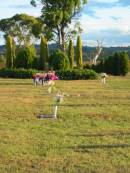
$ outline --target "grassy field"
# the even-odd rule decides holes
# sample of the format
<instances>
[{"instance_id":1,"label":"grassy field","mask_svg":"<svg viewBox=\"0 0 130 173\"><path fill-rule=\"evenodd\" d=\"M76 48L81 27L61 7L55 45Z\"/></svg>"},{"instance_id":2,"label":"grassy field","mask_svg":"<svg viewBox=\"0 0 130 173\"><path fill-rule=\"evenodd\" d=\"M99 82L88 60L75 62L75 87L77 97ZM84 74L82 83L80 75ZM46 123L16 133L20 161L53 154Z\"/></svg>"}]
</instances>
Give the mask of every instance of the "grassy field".
<instances>
[{"instance_id":1,"label":"grassy field","mask_svg":"<svg viewBox=\"0 0 130 173\"><path fill-rule=\"evenodd\" d=\"M64 101L58 109L58 120L48 119L37 119L36 115L41 114L51 114L51 108L54 101L54 94L49 95L47 92L47 87L37 86L38 87L33 86L31 80L0 79L0 173L130 173L130 76L124 77L109 77L106 85L102 85L100 81L57 81L55 86L70 95L64 98Z\"/></svg>"}]
</instances>

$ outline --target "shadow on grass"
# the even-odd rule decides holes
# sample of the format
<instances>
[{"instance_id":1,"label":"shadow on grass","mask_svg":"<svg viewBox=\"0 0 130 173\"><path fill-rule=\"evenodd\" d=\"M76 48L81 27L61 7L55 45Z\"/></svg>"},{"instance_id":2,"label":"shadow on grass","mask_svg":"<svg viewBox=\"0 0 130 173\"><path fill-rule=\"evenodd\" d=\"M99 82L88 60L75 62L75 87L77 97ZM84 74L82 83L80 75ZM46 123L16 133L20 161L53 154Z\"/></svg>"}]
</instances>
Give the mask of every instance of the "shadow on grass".
<instances>
[{"instance_id":1,"label":"shadow on grass","mask_svg":"<svg viewBox=\"0 0 130 173\"><path fill-rule=\"evenodd\" d=\"M47 115L39 114L35 116L39 119L53 119L55 118L51 115Z\"/></svg>"},{"instance_id":2,"label":"shadow on grass","mask_svg":"<svg viewBox=\"0 0 130 173\"><path fill-rule=\"evenodd\" d=\"M113 106L113 103L108 103L110 104L106 103L97 103L93 104L89 103L87 104L81 103L83 104L66 104L58 105L62 107L62 106L65 107L84 107L89 106L94 107L101 106L99 107L106 106ZM123 104L125 103L120 104L123 106L124 105L125 106L129 106L130 104L129 103ZM119 104L114 104L114 106L119 106Z\"/></svg>"},{"instance_id":3,"label":"shadow on grass","mask_svg":"<svg viewBox=\"0 0 130 173\"><path fill-rule=\"evenodd\" d=\"M70 148L77 152L90 152L87 150L92 149L110 149L125 148L130 148L130 144L95 144L89 145L91 144L88 144L84 145L80 145Z\"/></svg>"},{"instance_id":4,"label":"shadow on grass","mask_svg":"<svg viewBox=\"0 0 130 173\"><path fill-rule=\"evenodd\" d=\"M81 136L86 137L102 137L115 136L113 137L121 136L119 137L124 136L129 136L130 134L130 132L118 132L116 133L113 132L109 133L100 133L90 134L92 133L88 134L87 133L81 134L71 135L69 136L78 137L83 137Z\"/></svg>"}]
</instances>

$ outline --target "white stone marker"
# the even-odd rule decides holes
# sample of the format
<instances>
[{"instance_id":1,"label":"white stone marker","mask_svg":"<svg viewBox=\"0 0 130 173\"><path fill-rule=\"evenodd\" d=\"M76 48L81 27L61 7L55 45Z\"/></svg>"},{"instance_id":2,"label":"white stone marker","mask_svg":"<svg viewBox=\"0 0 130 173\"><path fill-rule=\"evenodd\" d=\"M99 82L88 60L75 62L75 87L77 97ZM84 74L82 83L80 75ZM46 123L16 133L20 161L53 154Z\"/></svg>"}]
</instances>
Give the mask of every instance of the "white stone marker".
<instances>
[{"instance_id":1,"label":"white stone marker","mask_svg":"<svg viewBox=\"0 0 130 173\"><path fill-rule=\"evenodd\" d=\"M106 73L102 73L101 76L101 82L104 84L106 84L106 80L107 74Z\"/></svg>"},{"instance_id":2,"label":"white stone marker","mask_svg":"<svg viewBox=\"0 0 130 173\"><path fill-rule=\"evenodd\" d=\"M53 110L52 115L54 119L57 119L58 103L59 105L63 100L63 94L62 94L59 92L58 94L57 92L55 104L53 107Z\"/></svg>"}]
</instances>

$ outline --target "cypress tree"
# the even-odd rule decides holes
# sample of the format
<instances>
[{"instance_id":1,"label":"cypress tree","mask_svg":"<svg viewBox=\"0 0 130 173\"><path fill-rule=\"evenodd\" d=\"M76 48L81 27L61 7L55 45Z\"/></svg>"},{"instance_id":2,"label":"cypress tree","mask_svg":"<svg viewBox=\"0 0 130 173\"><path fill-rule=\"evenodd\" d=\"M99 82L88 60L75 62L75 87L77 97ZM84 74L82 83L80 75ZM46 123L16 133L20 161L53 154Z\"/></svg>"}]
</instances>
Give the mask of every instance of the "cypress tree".
<instances>
[{"instance_id":1,"label":"cypress tree","mask_svg":"<svg viewBox=\"0 0 130 173\"><path fill-rule=\"evenodd\" d=\"M74 64L74 47L72 39L71 41L70 39L68 52L68 56L70 63L70 68L73 68Z\"/></svg>"},{"instance_id":2,"label":"cypress tree","mask_svg":"<svg viewBox=\"0 0 130 173\"><path fill-rule=\"evenodd\" d=\"M78 36L77 40L76 53L76 60L77 66L78 68L82 68L83 66L82 52L82 41L80 36Z\"/></svg>"},{"instance_id":3,"label":"cypress tree","mask_svg":"<svg viewBox=\"0 0 130 173\"><path fill-rule=\"evenodd\" d=\"M40 50L40 68L41 70L45 69L46 65L48 62L48 53L49 55L48 51L49 53L48 48L47 39L43 36L41 36Z\"/></svg>"},{"instance_id":4,"label":"cypress tree","mask_svg":"<svg viewBox=\"0 0 130 173\"><path fill-rule=\"evenodd\" d=\"M13 68L14 67L15 53L15 48L16 50L14 39L9 35L8 34L6 41L6 67L9 68Z\"/></svg>"}]
</instances>

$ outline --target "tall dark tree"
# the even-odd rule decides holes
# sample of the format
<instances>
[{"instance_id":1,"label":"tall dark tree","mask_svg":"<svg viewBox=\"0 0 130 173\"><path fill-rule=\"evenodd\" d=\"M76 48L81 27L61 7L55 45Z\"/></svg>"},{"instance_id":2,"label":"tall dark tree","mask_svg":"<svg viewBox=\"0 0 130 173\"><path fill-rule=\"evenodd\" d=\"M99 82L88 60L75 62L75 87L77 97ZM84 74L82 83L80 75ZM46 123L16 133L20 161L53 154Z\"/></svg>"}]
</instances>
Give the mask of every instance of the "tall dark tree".
<instances>
[{"instance_id":1,"label":"tall dark tree","mask_svg":"<svg viewBox=\"0 0 130 173\"><path fill-rule=\"evenodd\" d=\"M109 73L107 74L118 75L126 75L128 73L129 69L129 57L127 52L115 52L114 54L110 56L106 59L104 60L103 65L103 69L99 70L99 72L102 71ZM100 62L99 65L96 66L101 66L101 64Z\"/></svg>"},{"instance_id":2,"label":"tall dark tree","mask_svg":"<svg viewBox=\"0 0 130 173\"><path fill-rule=\"evenodd\" d=\"M32 0L31 3L32 5L36 7L37 6L37 2L40 2L42 5L42 14L41 18L46 26L46 27L52 34L53 39L56 40L57 43L63 47L61 48L65 51L66 46L66 42L71 33L71 31L68 31L68 27L74 17L80 10L83 5L87 3L87 0L49 0Z\"/></svg>"},{"instance_id":3,"label":"tall dark tree","mask_svg":"<svg viewBox=\"0 0 130 173\"><path fill-rule=\"evenodd\" d=\"M126 75L129 71L129 59L128 52L122 52L120 55L120 68L121 68L120 72L122 75Z\"/></svg>"}]
</instances>

